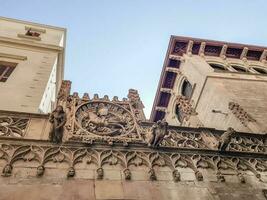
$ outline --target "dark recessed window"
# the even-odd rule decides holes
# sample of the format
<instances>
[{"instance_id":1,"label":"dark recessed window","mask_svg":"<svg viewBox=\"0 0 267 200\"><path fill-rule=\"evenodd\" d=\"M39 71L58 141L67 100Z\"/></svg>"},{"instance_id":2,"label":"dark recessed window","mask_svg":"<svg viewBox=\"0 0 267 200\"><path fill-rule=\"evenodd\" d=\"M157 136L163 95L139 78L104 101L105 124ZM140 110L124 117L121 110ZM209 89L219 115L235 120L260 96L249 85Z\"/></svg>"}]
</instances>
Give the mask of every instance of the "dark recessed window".
<instances>
[{"instance_id":1,"label":"dark recessed window","mask_svg":"<svg viewBox=\"0 0 267 200\"><path fill-rule=\"evenodd\" d=\"M180 60L170 59L169 60L168 67L170 67L179 68L180 64Z\"/></svg>"},{"instance_id":2,"label":"dark recessed window","mask_svg":"<svg viewBox=\"0 0 267 200\"><path fill-rule=\"evenodd\" d=\"M232 68L238 72L246 72L248 71L244 68L240 66L235 65L231 65Z\"/></svg>"},{"instance_id":3,"label":"dark recessed window","mask_svg":"<svg viewBox=\"0 0 267 200\"><path fill-rule=\"evenodd\" d=\"M182 122L183 118L183 113L179 106L180 105L176 105L175 112L177 118L179 122Z\"/></svg>"},{"instance_id":4,"label":"dark recessed window","mask_svg":"<svg viewBox=\"0 0 267 200\"><path fill-rule=\"evenodd\" d=\"M188 97L186 98L190 98L192 93L192 86L188 80L185 80L182 85L182 92L181 92L183 96Z\"/></svg>"},{"instance_id":5,"label":"dark recessed window","mask_svg":"<svg viewBox=\"0 0 267 200\"><path fill-rule=\"evenodd\" d=\"M209 63L209 64L213 69L218 70L225 70L223 71L227 70L224 66L219 64Z\"/></svg>"},{"instance_id":6,"label":"dark recessed window","mask_svg":"<svg viewBox=\"0 0 267 200\"><path fill-rule=\"evenodd\" d=\"M267 74L267 70L261 68L253 67L254 70L261 74Z\"/></svg>"},{"instance_id":7,"label":"dark recessed window","mask_svg":"<svg viewBox=\"0 0 267 200\"><path fill-rule=\"evenodd\" d=\"M9 77L15 68L16 67L16 63L2 62L0 62L0 82L6 82Z\"/></svg>"},{"instance_id":8,"label":"dark recessed window","mask_svg":"<svg viewBox=\"0 0 267 200\"><path fill-rule=\"evenodd\" d=\"M177 43L176 41L173 52L174 53L179 55L183 55L185 52L186 54L187 42L178 41Z\"/></svg>"}]
</instances>

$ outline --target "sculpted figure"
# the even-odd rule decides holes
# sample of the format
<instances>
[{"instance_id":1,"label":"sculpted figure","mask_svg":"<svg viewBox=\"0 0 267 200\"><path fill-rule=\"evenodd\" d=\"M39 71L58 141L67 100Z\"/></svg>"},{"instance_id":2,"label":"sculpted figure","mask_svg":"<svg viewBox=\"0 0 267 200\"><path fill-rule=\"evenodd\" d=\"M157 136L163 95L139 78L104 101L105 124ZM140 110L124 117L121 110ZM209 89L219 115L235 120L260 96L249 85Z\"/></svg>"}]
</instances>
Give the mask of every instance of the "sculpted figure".
<instances>
[{"instance_id":1,"label":"sculpted figure","mask_svg":"<svg viewBox=\"0 0 267 200\"><path fill-rule=\"evenodd\" d=\"M124 175L126 180L130 180L131 178L131 171L127 168L123 171L124 173Z\"/></svg>"},{"instance_id":2,"label":"sculpted figure","mask_svg":"<svg viewBox=\"0 0 267 200\"><path fill-rule=\"evenodd\" d=\"M52 123L52 127L51 131L52 141L56 143L61 143L62 141L63 134L64 128L64 126L66 122L66 115L63 109L63 107L59 105L60 106L57 106L55 110L51 113L49 119L50 123Z\"/></svg>"},{"instance_id":3,"label":"sculpted figure","mask_svg":"<svg viewBox=\"0 0 267 200\"><path fill-rule=\"evenodd\" d=\"M233 128L229 127L226 132L225 132L221 135L219 143L218 148L220 151L225 151L228 146L229 142L230 144L231 138L232 136L235 132Z\"/></svg>"},{"instance_id":4,"label":"sculpted figure","mask_svg":"<svg viewBox=\"0 0 267 200\"><path fill-rule=\"evenodd\" d=\"M88 118L87 126L93 128L90 124L91 123L95 126L94 129L96 130L100 128L105 129L111 129L115 127L119 128L123 128L122 124L124 123L119 121L121 120L114 118L116 117L110 117L108 107L102 103L100 103L98 108L96 109L96 113L92 112L88 112Z\"/></svg>"},{"instance_id":5,"label":"sculpted figure","mask_svg":"<svg viewBox=\"0 0 267 200\"><path fill-rule=\"evenodd\" d=\"M200 171L196 171L195 174L196 177L198 181L203 181L203 176L201 172Z\"/></svg>"},{"instance_id":6,"label":"sculpted figure","mask_svg":"<svg viewBox=\"0 0 267 200\"><path fill-rule=\"evenodd\" d=\"M265 198L267 199L267 189L263 189L262 191Z\"/></svg>"},{"instance_id":7,"label":"sculpted figure","mask_svg":"<svg viewBox=\"0 0 267 200\"><path fill-rule=\"evenodd\" d=\"M96 170L97 174L97 179L103 179L104 173L104 171L102 167L101 167Z\"/></svg>"},{"instance_id":8,"label":"sculpted figure","mask_svg":"<svg viewBox=\"0 0 267 200\"><path fill-rule=\"evenodd\" d=\"M219 171L216 175L218 182L225 182L225 178Z\"/></svg>"},{"instance_id":9,"label":"sculpted figure","mask_svg":"<svg viewBox=\"0 0 267 200\"><path fill-rule=\"evenodd\" d=\"M246 181L244 175L242 173L238 173L237 175L241 183L246 183Z\"/></svg>"},{"instance_id":10,"label":"sculpted figure","mask_svg":"<svg viewBox=\"0 0 267 200\"><path fill-rule=\"evenodd\" d=\"M153 180L157 180L156 174L154 169L152 168L151 168L148 173L149 175L150 180L155 181Z\"/></svg>"},{"instance_id":11,"label":"sculpted figure","mask_svg":"<svg viewBox=\"0 0 267 200\"><path fill-rule=\"evenodd\" d=\"M68 179L70 177L74 177L75 173L75 169L72 167L70 167L67 174Z\"/></svg>"},{"instance_id":12,"label":"sculpted figure","mask_svg":"<svg viewBox=\"0 0 267 200\"><path fill-rule=\"evenodd\" d=\"M43 176L45 169L43 165L41 165L37 167L37 176L39 177Z\"/></svg>"},{"instance_id":13,"label":"sculpted figure","mask_svg":"<svg viewBox=\"0 0 267 200\"><path fill-rule=\"evenodd\" d=\"M168 123L165 121L163 121L159 120L158 122L153 125L148 135L148 146L156 147L159 146L159 145L167 134L168 132Z\"/></svg>"},{"instance_id":14,"label":"sculpted figure","mask_svg":"<svg viewBox=\"0 0 267 200\"><path fill-rule=\"evenodd\" d=\"M28 36L39 37L40 35L40 33L32 31L31 29L32 28L28 29L26 33L24 34Z\"/></svg>"},{"instance_id":15,"label":"sculpted figure","mask_svg":"<svg viewBox=\"0 0 267 200\"><path fill-rule=\"evenodd\" d=\"M176 182L180 181L181 177L180 172L178 170L174 170L172 174L173 176L173 180Z\"/></svg>"},{"instance_id":16,"label":"sculpted figure","mask_svg":"<svg viewBox=\"0 0 267 200\"><path fill-rule=\"evenodd\" d=\"M6 164L2 171L2 176L6 177L11 176L12 171L13 167L9 164Z\"/></svg>"}]
</instances>

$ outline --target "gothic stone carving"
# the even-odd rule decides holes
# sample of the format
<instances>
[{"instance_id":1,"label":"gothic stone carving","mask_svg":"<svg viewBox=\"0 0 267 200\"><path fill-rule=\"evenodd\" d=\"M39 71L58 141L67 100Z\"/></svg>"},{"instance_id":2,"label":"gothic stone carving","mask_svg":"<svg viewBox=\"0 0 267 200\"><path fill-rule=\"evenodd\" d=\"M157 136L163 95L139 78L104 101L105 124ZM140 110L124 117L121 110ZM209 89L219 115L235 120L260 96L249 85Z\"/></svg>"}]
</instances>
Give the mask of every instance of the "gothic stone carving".
<instances>
[{"instance_id":1,"label":"gothic stone carving","mask_svg":"<svg viewBox=\"0 0 267 200\"><path fill-rule=\"evenodd\" d=\"M7 116L0 116L0 136L18 137L24 137L25 133L29 120L30 119L24 118L15 117Z\"/></svg>"},{"instance_id":2,"label":"gothic stone carving","mask_svg":"<svg viewBox=\"0 0 267 200\"><path fill-rule=\"evenodd\" d=\"M132 175L131 176L131 171L127 168L125 169L124 169L123 173L124 171L125 180L130 180Z\"/></svg>"},{"instance_id":3,"label":"gothic stone carving","mask_svg":"<svg viewBox=\"0 0 267 200\"><path fill-rule=\"evenodd\" d=\"M62 106L58 105L56 109L52 112L49 118L50 123L52 123L51 133L52 141L56 143L60 143L62 140L64 128L64 126L66 122L66 115L64 111Z\"/></svg>"},{"instance_id":4,"label":"gothic stone carving","mask_svg":"<svg viewBox=\"0 0 267 200\"><path fill-rule=\"evenodd\" d=\"M172 172L174 182L177 182L181 180L180 176L181 178L181 176L180 172L178 170L174 170L173 173Z\"/></svg>"},{"instance_id":5,"label":"gothic stone carving","mask_svg":"<svg viewBox=\"0 0 267 200\"><path fill-rule=\"evenodd\" d=\"M61 84L61 86L57 97L58 103L58 104L62 105L63 107L62 103L63 105L63 102L66 102L68 97L69 97L71 88L71 82L66 80L63 80Z\"/></svg>"},{"instance_id":6,"label":"gothic stone carving","mask_svg":"<svg viewBox=\"0 0 267 200\"><path fill-rule=\"evenodd\" d=\"M3 169L2 172L2 176L6 177L11 176L12 170L13 169L12 165L8 164L6 164Z\"/></svg>"},{"instance_id":7,"label":"gothic stone carving","mask_svg":"<svg viewBox=\"0 0 267 200\"><path fill-rule=\"evenodd\" d=\"M176 100L176 104L181 110L183 114L183 119L187 121L191 115L197 115L197 113L193 108L191 104L189 99L187 97L180 95L179 95Z\"/></svg>"},{"instance_id":8,"label":"gothic stone carving","mask_svg":"<svg viewBox=\"0 0 267 200\"><path fill-rule=\"evenodd\" d=\"M236 118L240 120L241 123L245 126L247 126L249 122L255 122L255 121L241 106L237 103L233 102L229 102L228 106L229 110L231 110L233 114L234 114Z\"/></svg>"},{"instance_id":9,"label":"gothic stone carving","mask_svg":"<svg viewBox=\"0 0 267 200\"><path fill-rule=\"evenodd\" d=\"M265 198L267 199L267 189L263 189L262 191Z\"/></svg>"},{"instance_id":10,"label":"gothic stone carving","mask_svg":"<svg viewBox=\"0 0 267 200\"><path fill-rule=\"evenodd\" d=\"M144 106L141 100L137 90L133 89L129 89L128 96L127 96L130 102L130 103L132 106L133 111L135 115L138 120L144 120L146 119L144 114L143 111Z\"/></svg>"},{"instance_id":11,"label":"gothic stone carving","mask_svg":"<svg viewBox=\"0 0 267 200\"><path fill-rule=\"evenodd\" d=\"M106 100L98 100L96 99L82 104L78 106L76 110L74 115L73 126L73 131L70 132L71 140L81 140L87 143L91 143L96 140L97 141L105 141L112 145L114 141L117 142L122 142L126 147L128 144L128 142L135 141L142 141L138 133L137 126L135 119L131 112L127 109L128 108L110 101L106 98Z\"/></svg>"},{"instance_id":12,"label":"gothic stone carving","mask_svg":"<svg viewBox=\"0 0 267 200\"><path fill-rule=\"evenodd\" d=\"M249 152L262 153L267 153L267 146L264 142L265 139L263 138L251 137L233 136L235 137L232 137L231 141L229 144L229 151Z\"/></svg>"},{"instance_id":13,"label":"gothic stone carving","mask_svg":"<svg viewBox=\"0 0 267 200\"><path fill-rule=\"evenodd\" d=\"M42 176L46 164L53 163L58 163L57 166L64 162L69 165L67 177L71 177L75 176L75 168L78 163L83 163L96 166L97 172L97 178L101 179L105 176L103 166L108 165L120 166L124 170L125 178L128 179L132 176L130 169L134 167L143 166L147 168L148 178L155 181L157 179L155 167L168 167L173 175L174 181L179 181L180 177L179 168L189 168L196 174L196 179L200 181L204 179L200 169L211 169L218 175L218 179L222 179L224 171L236 174L240 179L241 183L243 174L250 170L260 181L261 179L261 173L267 171L267 162L266 158L256 158L240 157L217 155L210 155L191 153L178 153L150 151L142 150L143 151L126 149L122 150L106 149L95 149L84 147L52 146L9 144L2 143L0 146L0 160L7 161L2 171L2 176L8 176L12 175L12 170L14 163L21 161L28 162L34 162L40 171L39 176Z\"/></svg>"},{"instance_id":14,"label":"gothic stone carving","mask_svg":"<svg viewBox=\"0 0 267 200\"><path fill-rule=\"evenodd\" d=\"M162 141L158 145L159 147L170 148L193 149L201 149L218 150L219 142L223 142L222 139L225 138L224 147L226 141L228 144L228 151L241 152L256 153L260 153L267 154L267 147L264 143L265 137L260 135L255 136L253 135L246 135L239 133L232 134L229 141L227 141L227 134L221 133L223 134L217 134L211 131L207 130L188 130L184 129L169 127L167 132L169 133L164 136ZM140 125L140 131L141 135L144 141L148 141L151 136L151 125L147 126L148 125Z\"/></svg>"},{"instance_id":15,"label":"gothic stone carving","mask_svg":"<svg viewBox=\"0 0 267 200\"><path fill-rule=\"evenodd\" d=\"M70 167L68 170L67 176L68 178L76 176L75 175L75 171L74 167Z\"/></svg>"},{"instance_id":16,"label":"gothic stone carving","mask_svg":"<svg viewBox=\"0 0 267 200\"><path fill-rule=\"evenodd\" d=\"M37 177L39 177L43 176L45 169L46 168L42 165L41 165L37 167L37 174L36 172Z\"/></svg>"},{"instance_id":17,"label":"gothic stone carving","mask_svg":"<svg viewBox=\"0 0 267 200\"><path fill-rule=\"evenodd\" d=\"M134 130L134 124L133 119L130 113L125 109L115 104L108 103L102 102L94 102L85 104L78 108L76 112L76 120L81 127L82 128L90 133L100 136L113 136L126 134Z\"/></svg>"},{"instance_id":18,"label":"gothic stone carving","mask_svg":"<svg viewBox=\"0 0 267 200\"><path fill-rule=\"evenodd\" d=\"M207 137L207 135L217 141L216 137L210 133L199 132L187 131L178 131L174 129L169 129L169 134L165 137L164 137L162 142L161 142L160 146L165 147L184 148L193 148L208 149L212 149L210 146L209 141L205 140Z\"/></svg>"},{"instance_id":19,"label":"gothic stone carving","mask_svg":"<svg viewBox=\"0 0 267 200\"><path fill-rule=\"evenodd\" d=\"M104 171L102 167L101 167L96 170L97 174L97 179L103 179L104 175Z\"/></svg>"},{"instance_id":20,"label":"gothic stone carving","mask_svg":"<svg viewBox=\"0 0 267 200\"><path fill-rule=\"evenodd\" d=\"M231 138L235 132L233 128L229 127L226 132L223 133L220 138L218 148L220 149L218 150L225 151L229 144L231 140Z\"/></svg>"},{"instance_id":21,"label":"gothic stone carving","mask_svg":"<svg viewBox=\"0 0 267 200\"><path fill-rule=\"evenodd\" d=\"M159 146L159 145L167 134L168 134L168 123L165 121L161 121L159 120L158 122L153 124L150 131L148 133L148 146L156 147Z\"/></svg>"}]
</instances>

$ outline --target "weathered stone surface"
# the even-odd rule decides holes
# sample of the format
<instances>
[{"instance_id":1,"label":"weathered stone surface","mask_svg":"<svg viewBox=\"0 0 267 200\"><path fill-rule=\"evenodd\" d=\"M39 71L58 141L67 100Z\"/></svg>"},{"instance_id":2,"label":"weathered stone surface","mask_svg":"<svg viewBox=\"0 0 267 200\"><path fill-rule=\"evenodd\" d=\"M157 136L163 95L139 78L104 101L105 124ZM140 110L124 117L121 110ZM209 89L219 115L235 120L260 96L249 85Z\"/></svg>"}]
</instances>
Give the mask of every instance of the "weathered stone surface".
<instances>
[{"instance_id":1,"label":"weathered stone surface","mask_svg":"<svg viewBox=\"0 0 267 200\"><path fill-rule=\"evenodd\" d=\"M108 199L124 199L123 189L121 181L111 181L101 180L99 181L95 181L95 196L97 200Z\"/></svg>"}]
</instances>

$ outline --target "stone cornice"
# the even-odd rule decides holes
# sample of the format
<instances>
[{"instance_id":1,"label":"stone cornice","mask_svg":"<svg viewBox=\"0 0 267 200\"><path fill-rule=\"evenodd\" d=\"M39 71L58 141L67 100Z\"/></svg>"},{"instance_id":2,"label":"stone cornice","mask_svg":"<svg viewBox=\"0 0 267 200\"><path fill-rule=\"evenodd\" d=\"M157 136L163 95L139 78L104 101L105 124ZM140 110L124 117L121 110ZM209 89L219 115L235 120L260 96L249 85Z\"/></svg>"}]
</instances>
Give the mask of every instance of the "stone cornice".
<instances>
[{"instance_id":1,"label":"stone cornice","mask_svg":"<svg viewBox=\"0 0 267 200\"><path fill-rule=\"evenodd\" d=\"M20 165L27 167L28 164L22 164L26 162L33 162L37 169L37 176L43 176L44 173L38 173L38 169L43 168L42 172L44 172L47 163L58 163L57 167L62 163L67 163L74 177L77 163L84 162L88 165L94 165L98 169L95 171L103 171L97 179L102 179L104 170L103 165L109 165L120 166L124 172L128 170L128 175L131 174L130 170L134 167L143 166L147 168L151 180L156 180L156 172L154 167L167 167L172 171L174 180L175 181L181 180L175 176L180 177L179 168L190 168L195 174L198 181L203 181L203 176L200 169L211 169L216 174L219 182L222 176L222 172L226 170L239 176L243 176L243 171L249 171L252 173L261 181L261 173L267 170L266 157L242 157L237 155L227 154L213 154L189 151L172 151L156 150L147 148L135 147L130 146L126 148L120 147L112 147L104 146L100 144L92 146L79 145L71 143L67 144L57 145L42 141L35 142L10 140L0 140L0 160L4 160L6 164L2 171L2 176L11 176L15 163L23 161ZM128 177L124 179L129 179L132 177Z\"/></svg>"},{"instance_id":2,"label":"stone cornice","mask_svg":"<svg viewBox=\"0 0 267 200\"><path fill-rule=\"evenodd\" d=\"M61 52L65 49L64 48L59 46L49 44L45 44L32 41L24 40L17 39L11 38L0 36L0 42L15 45L13 44L18 45L20 45L34 47L44 49L55 50L53 51Z\"/></svg>"}]
</instances>

